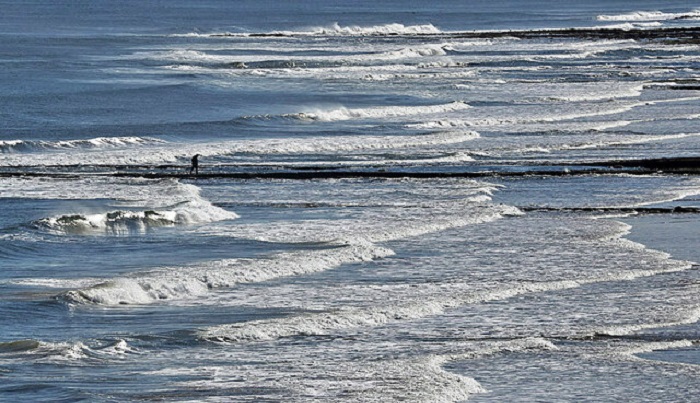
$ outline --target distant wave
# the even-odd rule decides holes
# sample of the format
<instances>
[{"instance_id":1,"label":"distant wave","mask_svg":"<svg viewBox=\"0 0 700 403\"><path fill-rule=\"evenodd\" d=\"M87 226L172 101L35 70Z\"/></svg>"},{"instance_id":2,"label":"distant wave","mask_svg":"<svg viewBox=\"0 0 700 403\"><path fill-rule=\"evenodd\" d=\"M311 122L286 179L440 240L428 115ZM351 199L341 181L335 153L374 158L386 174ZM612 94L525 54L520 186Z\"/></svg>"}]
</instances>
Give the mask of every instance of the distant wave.
<instances>
[{"instance_id":1,"label":"distant wave","mask_svg":"<svg viewBox=\"0 0 700 403\"><path fill-rule=\"evenodd\" d=\"M660 22L638 22L634 23L628 22L625 23L610 25L599 26L593 27L594 29L607 30L621 30L625 31L640 30L646 30L663 27L663 24Z\"/></svg>"},{"instance_id":2,"label":"distant wave","mask_svg":"<svg viewBox=\"0 0 700 403\"><path fill-rule=\"evenodd\" d=\"M349 108L341 107L333 109L321 109L313 111L285 115L285 116L304 120L331 121L337 121L354 119L383 118L401 117L417 115L451 112L471 108L471 106L464 102L458 101L453 103L423 106L395 106L368 108Z\"/></svg>"},{"instance_id":3,"label":"distant wave","mask_svg":"<svg viewBox=\"0 0 700 403\"><path fill-rule=\"evenodd\" d=\"M415 135L399 135L377 136L368 135L354 136L322 136L293 139L269 139L217 142L187 145L189 155L197 153L205 157L228 156L239 153L268 155L346 152L369 150L382 150L397 149L465 142L479 137L479 133L461 130L449 133L445 132ZM91 161L96 164L109 165L131 164L140 163L144 164L181 163L189 162L187 155L183 155L183 145L175 142L137 150L105 150L96 155L90 155ZM84 153L64 152L37 154L20 154L8 155L0 165L32 165L36 164L57 165L69 165L85 163ZM264 119L286 119L281 116L258 116L243 118L247 120ZM301 114L296 114L285 118L313 120ZM345 116L346 120L350 118L349 114ZM7 190L14 193L13 189Z\"/></svg>"},{"instance_id":4,"label":"distant wave","mask_svg":"<svg viewBox=\"0 0 700 403\"><path fill-rule=\"evenodd\" d=\"M385 56L400 58L418 57L439 56L443 56L447 54L447 52L453 50L453 46L450 44L434 44L432 45L425 45L416 47L404 48L402 49L389 51L384 53Z\"/></svg>"},{"instance_id":5,"label":"distant wave","mask_svg":"<svg viewBox=\"0 0 700 403\"><path fill-rule=\"evenodd\" d=\"M613 15L600 15L595 18L600 21L615 21L622 22L645 21L663 21L687 19L691 19L693 20L700 19L700 10L694 10L684 13L667 13L659 11L637 11L629 13Z\"/></svg>"},{"instance_id":6,"label":"distant wave","mask_svg":"<svg viewBox=\"0 0 700 403\"><path fill-rule=\"evenodd\" d=\"M0 153L27 152L47 150L86 149L109 148L146 145L164 143L164 141L152 138L132 137L100 137L82 140L50 141L13 140L0 141Z\"/></svg>"},{"instance_id":7,"label":"distant wave","mask_svg":"<svg viewBox=\"0 0 700 403\"><path fill-rule=\"evenodd\" d=\"M406 26L402 24L396 23L367 27L355 26L340 26L337 22L328 27L322 27L314 28L306 32L316 35L362 36L373 35L381 35L422 34L436 34L442 32L432 24L416 25Z\"/></svg>"},{"instance_id":8,"label":"distant wave","mask_svg":"<svg viewBox=\"0 0 700 403\"><path fill-rule=\"evenodd\" d=\"M211 37L230 36L239 37L258 36L260 37L269 36L273 37L278 36L373 36L396 35L435 34L442 32L432 24L416 25L406 25L395 23L365 27L361 26L342 26L337 23L332 24L327 26L312 27L307 29L292 31L274 31L263 33L238 33L224 32L203 34L199 33L176 34L172 36L191 37Z\"/></svg>"}]
</instances>

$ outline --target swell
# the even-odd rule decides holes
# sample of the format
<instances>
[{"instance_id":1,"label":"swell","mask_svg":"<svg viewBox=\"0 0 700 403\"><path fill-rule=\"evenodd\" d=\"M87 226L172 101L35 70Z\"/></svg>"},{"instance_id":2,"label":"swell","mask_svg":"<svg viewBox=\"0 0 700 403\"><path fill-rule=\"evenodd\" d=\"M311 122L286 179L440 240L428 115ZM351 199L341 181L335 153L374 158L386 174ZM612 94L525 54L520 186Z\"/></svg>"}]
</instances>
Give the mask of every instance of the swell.
<instances>
[{"instance_id":1,"label":"swell","mask_svg":"<svg viewBox=\"0 0 700 403\"><path fill-rule=\"evenodd\" d=\"M277 31L250 33L219 32L211 33L190 33L174 35L175 36L212 38L231 37L276 38L284 37L327 36L340 36L355 37L370 36L411 38L422 39L427 38L466 39L528 38L537 39L583 38L588 39L644 39L653 40L676 39L693 40L700 32L700 27L631 26L617 27L579 27L518 30L446 31L442 31L430 24L415 26L405 26L401 24L392 24L369 27L343 27L336 24L329 27L321 27L298 31ZM696 11L681 14L674 20L694 19ZM627 17L610 16L619 20L627 18L632 19L634 15Z\"/></svg>"},{"instance_id":2,"label":"swell","mask_svg":"<svg viewBox=\"0 0 700 403\"><path fill-rule=\"evenodd\" d=\"M700 10L693 10L688 12L674 13L670 13L658 11L637 11L623 14L605 15L599 15L595 18L600 21L614 21L618 22L641 21L657 21L680 20L687 20L689 19L696 20L700 19Z\"/></svg>"},{"instance_id":3,"label":"swell","mask_svg":"<svg viewBox=\"0 0 700 403\"><path fill-rule=\"evenodd\" d=\"M34 221L31 225L38 230L51 232L57 234L128 234L134 232L143 232L155 227L193 224L235 219L238 215L214 205L200 195L200 189L194 185L181 183L175 180L113 179L88 175L81 178L68 178L44 180L21 178L0 180L0 189L4 197L43 199L88 200L109 198L119 205L126 208L105 212L83 212L89 207L76 207L74 212L44 218Z\"/></svg>"},{"instance_id":4,"label":"swell","mask_svg":"<svg viewBox=\"0 0 700 403\"><path fill-rule=\"evenodd\" d=\"M289 115L284 115L291 117L304 120L329 121L338 121L356 119L379 119L399 117L403 117L441 113L454 112L470 108L469 105L463 102L451 102L453 103L423 106L397 106L366 108L359 108L355 109L351 108L321 109Z\"/></svg>"},{"instance_id":5,"label":"swell","mask_svg":"<svg viewBox=\"0 0 700 403\"><path fill-rule=\"evenodd\" d=\"M99 149L108 148L142 146L163 143L163 141L152 138L134 137L99 137L90 139L80 140L51 141L11 140L0 141L0 153L8 153L31 152L51 150Z\"/></svg>"},{"instance_id":6,"label":"swell","mask_svg":"<svg viewBox=\"0 0 700 403\"><path fill-rule=\"evenodd\" d=\"M443 132L420 135L394 135L320 136L292 139L247 140L191 144L186 145L188 153L183 152L184 145L177 143L158 144L139 150L103 150L99 154L89 154L92 164L113 166L117 165L187 163L192 154L200 154L202 158L243 154L267 155L342 152L409 148L433 145L458 143L471 140L478 137L478 133L471 131L456 132ZM64 166L83 165L86 155L74 152L41 153L40 158L33 154L14 154L4 158L0 165L5 166ZM303 113L293 115L300 120L312 116L318 119L351 119L354 112L346 113L329 111L311 115ZM425 109L419 108L406 111L393 111L394 117L401 113L425 113ZM374 116L385 116L385 111L375 112ZM372 111L365 116L372 116Z\"/></svg>"},{"instance_id":7,"label":"swell","mask_svg":"<svg viewBox=\"0 0 700 403\"><path fill-rule=\"evenodd\" d=\"M384 61L392 63L391 67L398 69L406 69L410 67L392 65L395 61L405 59L409 60L445 56L453 52L457 45L448 43L422 44L414 46L382 49L370 52L363 48L348 44L341 48L345 52L339 53L338 48L310 48L317 52L325 53L322 55L290 55L285 48L270 48L271 55L260 55L253 53L241 55L222 55L214 54L201 50L176 50L165 52L141 53L134 54L131 58L164 61L173 63L163 67L167 69L186 70L195 70L199 68L203 71L224 69L233 71L240 70L256 71L261 70L290 69L296 70L301 69L336 70L343 68L349 70L366 69L368 73L375 69L380 69L390 67L379 63ZM455 67L459 64L447 62L446 67ZM308 48L300 48L297 52L302 53ZM416 67L427 67L421 64Z\"/></svg>"},{"instance_id":8,"label":"swell","mask_svg":"<svg viewBox=\"0 0 700 403\"><path fill-rule=\"evenodd\" d=\"M422 208L414 209L417 215L397 220L389 220L384 213L381 217L370 216L360 222L332 222L326 227L299 228L292 224L287 227L276 225L273 232L268 228L248 225L239 230L233 229L225 235L271 242L300 243L319 243L326 246L322 249L280 253L257 259L229 259L207 262L191 267L168 268L107 281L85 289L74 290L63 294L63 298L73 303L91 303L108 305L125 304L145 304L163 300L191 299L206 295L213 289L233 287L238 284L262 282L282 277L296 276L329 270L347 264L371 261L393 255L393 251L376 243L417 236L452 228L497 220L505 215L519 213L517 209L499 206L487 208L476 209L468 214L425 213Z\"/></svg>"},{"instance_id":9,"label":"swell","mask_svg":"<svg viewBox=\"0 0 700 403\"><path fill-rule=\"evenodd\" d=\"M157 227L205 223L238 218L237 214L213 205L200 197L181 202L166 210L146 210L140 211L118 210L105 213L89 214L69 214L37 220L32 224L38 229L60 234L98 234L102 233L115 235L137 233L141 233Z\"/></svg>"},{"instance_id":10,"label":"swell","mask_svg":"<svg viewBox=\"0 0 700 403\"><path fill-rule=\"evenodd\" d=\"M160 211L150 210L133 212L119 210L102 214L73 214L41 219L33 223L37 228L52 232L64 234L77 234L100 233L125 234L139 232L144 232L151 228L162 226L173 226L177 224L184 224L190 222L188 215L172 211Z\"/></svg>"},{"instance_id":11,"label":"swell","mask_svg":"<svg viewBox=\"0 0 700 403\"><path fill-rule=\"evenodd\" d=\"M123 339L108 341L91 346L86 345L82 342L47 342L34 339L24 339L5 342L0 342L0 355L4 358L14 358L20 360L31 360L42 363L51 363L66 364L67 362L84 361L101 362L124 356L130 354L139 354L138 350L130 345Z\"/></svg>"},{"instance_id":12,"label":"swell","mask_svg":"<svg viewBox=\"0 0 700 403\"><path fill-rule=\"evenodd\" d=\"M173 268L107 281L85 289L70 291L61 296L70 303L89 303L105 305L132 304L146 304L166 299L170 300L197 297L207 294L213 288L231 287L237 284L266 281L277 278L311 273L327 270L345 264L367 261L388 256L394 253L390 249L369 245L329 245L329 249L282 253L269 256L263 259L231 259L216 261L189 268Z\"/></svg>"},{"instance_id":13,"label":"swell","mask_svg":"<svg viewBox=\"0 0 700 403\"><path fill-rule=\"evenodd\" d=\"M293 31L278 31L254 33L240 33L224 32L203 34L199 33L192 33L173 35L173 36L196 37L275 37L300 36L389 36L404 35L427 34L436 34L440 32L436 27L431 24L419 25L405 25L397 23L364 27L360 26L342 26L337 23L326 26L312 27L305 30Z\"/></svg>"}]
</instances>

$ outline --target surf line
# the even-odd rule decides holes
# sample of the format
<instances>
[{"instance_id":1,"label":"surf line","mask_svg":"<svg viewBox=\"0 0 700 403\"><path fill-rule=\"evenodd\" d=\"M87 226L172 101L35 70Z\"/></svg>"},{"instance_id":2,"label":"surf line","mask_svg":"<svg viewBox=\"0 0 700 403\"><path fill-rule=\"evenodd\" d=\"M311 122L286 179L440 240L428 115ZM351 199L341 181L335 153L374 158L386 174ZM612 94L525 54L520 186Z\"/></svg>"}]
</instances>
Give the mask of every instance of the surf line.
<instances>
[{"instance_id":1,"label":"surf line","mask_svg":"<svg viewBox=\"0 0 700 403\"><path fill-rule=\"evenodd\" d=\"M557 176L615 175L646 175L663 173L674 174L679 172L645 169L629 169L622 169L529 170L515 171L469 171L447 172L411 171L296 171L272 172L268 171L258 172L233 172L201 173L194 175L184 173L150 172L60 172L30 171L14 171L0 172L0 178L15 177L40 177L66 179L86 177L112 177L158 179L172 178L177 179L277 179L302 180L325 179L378 178L477 178L500 177ZM700 171L694 173L700 175Z\"/></svg>"},{"instance_id":2,"label":"surf line","mask_svg":"<svg viewBox=\"0 0 700 403\"><path fill-rule=\"evenodd\" d=\"M520 210L526 212L582 212L599 213L650 214L673 214L690 213L695 214L700 213L700 207L690 207L678 206L666 208L664 207L555 207L533 206L525 206L517 208Z\"/></svg>"}]
</instances>

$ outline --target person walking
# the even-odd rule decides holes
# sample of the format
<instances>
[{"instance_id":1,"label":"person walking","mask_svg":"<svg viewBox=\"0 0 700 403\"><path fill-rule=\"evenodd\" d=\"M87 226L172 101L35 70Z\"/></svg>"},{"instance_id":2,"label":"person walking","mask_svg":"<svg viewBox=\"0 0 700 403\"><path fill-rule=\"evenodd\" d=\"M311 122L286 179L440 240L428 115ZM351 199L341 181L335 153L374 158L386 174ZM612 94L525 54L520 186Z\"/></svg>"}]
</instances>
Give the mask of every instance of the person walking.
<instances>
[{"instance_id":1,"label":"person walking","mask_svg":"<svg viewBox=\"0 0 700 403\"><path fill-rule=\"evenodd\" d=\"M191 162L190 176L194 171L195 175L198 175L198 168L199 164L198 162L198 158L200 155L201 154L196 154L192 157Z\"/></svg>"}]
</instances>

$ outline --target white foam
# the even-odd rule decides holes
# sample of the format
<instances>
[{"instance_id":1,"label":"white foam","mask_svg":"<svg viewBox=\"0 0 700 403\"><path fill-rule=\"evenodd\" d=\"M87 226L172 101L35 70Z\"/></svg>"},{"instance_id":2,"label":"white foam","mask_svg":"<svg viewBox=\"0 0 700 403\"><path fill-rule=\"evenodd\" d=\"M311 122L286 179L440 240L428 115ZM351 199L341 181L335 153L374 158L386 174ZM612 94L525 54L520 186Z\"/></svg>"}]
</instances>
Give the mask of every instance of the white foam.
<instances>
[{"instance_id":1,"label":"white foam","mask_svg":"<svg viewBox=\"0 0 700 403\"><path fill-rule=\"evenodd\" d=\"M149 228L161 226L169 226L180 224L189 223L187 216L173 211L150 211L117 211L101 214L82 215L78 214L47 218L37 221L36 225L50 231L60 233L83 234L95 232L107 232L115 234L126 234L134 232L144 232Z\"/></svg>"},{"instance_id":2,"label":"white foam","mask_svg":"<svg viewBox=\"0 0 700 403\"><path fill-rule=\"evenodd\" d=\"M630 253L643 263L619 263L621 267L616 270L601 269L584 273L576 273L576 269L554 277L565 278L560 280L547 280L545 276L541 276L542 280L523 280L517 275L500 280L498 285L480 289L469 283L434 284L428 283L405 288L369 290L363 290L363 294L353 295L352 300L363 300L371 305L344 307L336 309L320 306L325 311L211 327L201 332L201 337L215 341L236 342L267 340L300 335L321 335L336 334L342 330L366 327L376 327L400 321L410 321L433 316L443 315L462 306L509 299L521 295L574 289L590 284L629 281L661 274L688 270L692 267L691 263L671 260L669 254L647 249L642 245L622 238L629 230L630 226L622 223L611 223L607 231L597 234L597 239L586 239L590 235L585 232L577 237L582 239L571 239L560 242L583 242L579 251L589 250L598 253L605 253L613 260L613 254L620 255L616 259L630 259ZM696 322L700 316L700 310L693 310L667 322L642 323L623 327L612 327L601 330L585 328L578 331L610 334L630 333L639 329L669 326Z\"/></svg>"},{"instance_id":3,"label":"white foam","mask_svg":"<svg viewBox=\"0 0 700 403\"><path fill-rule=\"evenodd\" d=\"M383 303L381 307L349 308L327 312L316 313L216 326L201 331L200 336L208 340L223 342L241 342L269 340L293 336L326 335L342 330L364 327L375 327L398 321L409 321L444 314L450 310L466 305L507 299L526 294L556 291L577 288L587 284L615 281L628 281L643 277L653 276L662 273L685 270L692 266L687 264L656 270L639 270L586 279L538 282L514 284L484 291L472 292L466 290L451 289L447 296L434 296L439 294L438 289L413 298L412 302ZM605 329L604 334L616 334L610 332L622 332L626 334L645 328L662 327L658 324ZM683 322L674 322L667 325L697 322L699 313Z\"/></svg>"},{"instance_id":4,"label":"white foam","mask_svg":"<svg viewBox=\"0 0 700 403\"><path fill-rule=\"evenodd\" d=\"M601 348L599 348L594 351L583 354L583 358L607 361L613 360L618 361L648 362L655 361L638 357L637 355L662 350L668 350L692 347L695 344L689 340L676 340L674 341L638 342L627 342L616 344L608 344ZM696 374L697 365L691 365L678 362L673 362L667 361L664 365L678 368L686 366L690 368Z\"/></svg>"},{"instance_id":5,"label":"white foam","mask_svg":"<svg viewBox=\"0 0 700 403\"><path fill-rule=\"evenodd\" d=\"M0 190L4 197L15 198L56 199L74 200L85 199L104 199L106 195L126 206L161 208L200 198L198 187L171 179L113 178L88 175L76 178L48 178L16 177L0 178Z\"/></svg>"},{"instance_id":6,"label":"white foam","mask_svg":"<svg viewBox=\"0 0 700 403\"><path fill-rule=\"evenodd\" d=\"M266 155L285 154L326 153L419 147L432 145L460 143L479 137L477 132L455 132L449 133L443 132L425 135L351 136L323 136L287 139L247 140L189 144L170 143L151 146L140 150L101 150L97 152L85 151L81 153L55 151L50 153L10 154L0 162L0 166L65 165L83 165L87 161L96 164L112 165L131 164L187 163L192 154L201 154L202 158L240 153ZM289 116L301 119L316 118L320 120L347 119L366 117L386 118L396 116L427 114L468 108L463 102L432 107L421 107L364 109L354 110L344 108L320 111L315 114L302 113ZM182 152L186 148L188 153Z\"/></svg>"},{"instance_id":7,"label":"white foam","mask_svg":"<svg viewBox=\"0 0 700 403\"><path fill-rule=\"evenodd\" d=\"M116 235L124 234L141 233L156 227L193 224L235 219L239 216L232 212L221 209L202 199L183 202L170 210L123 211L122 210L96 214L71 214L41 219L36 222L37 226L55 233L78 234L93 234L104 233Z\"/></svg>"},{"instance_id":8,"label":"white foam","mask_svg":"<svg viewBox=\"0 0 700 403\"><path fill-rule=\"evenodd\" d=\"M392 250L370 244L351 244L313 251L304 251L281 253L259 259L228 259L204 263L194 267L178 268L171 268L135 275L134 277L114 279L88 288L69 292L65 294L70 301L81 303L92 303L108 305L129 304L145 304L164 299L173 299L192 298L208 293L212 288L231 287L240 283L260 282L276 278L306 274L330 269L345 264L372 260L392 255Z\"/></svg>"},{"instance_id":9,"label":"white foam","mask_svg":"<svg viewBox=\"0 0 700 403\"><path fill-rule=\"evenodd\" d=\"M383 25L369 26L342 26L337 23L334 23L328 26L312 27L307 29L292 31L278 31L254 33L237 33L229 32L207 33L204 34L196 32L171 35L175 37L197 37L250 37L252 34L258 37L299 36L373 36L396 35L437 34L442 32L431 24L417 25L405 25L398 23L392 23Z\"/></svg>"},{"instance_id":10,"label":"white foam","mask_svg":"<svg viewBox=\"0 0 700 403\"><path fill-rule=\"evenodd\" d=\"M385 53L385 55L394 58L414 58L418 57L441 56L445 56L447 52L453 49L452 44L431 44L417 47L405 48L397 50L393 50Z\"/></svg>"},{"instance_id":11,"label":"white foam","mask_svg":"<svg viewBox=\"0 0 700 403\"><path fill-rule=\"evenodd\" d=\"M87 287L103 282L103 279L95 278L64 279L51 278L28 278L24 279L3 280L2 283L15 284L24 286L28 286L46 288L67 289L71 289Z\"/></svg>"},{"instance_id":12,"label":"white foam","mask_svg":"<svg viewBox=\"0 0 700 403\"><path fill-rule=\"evenodd\" d=\"M228 259L201 263L191 267L168 268L107 281L93 287L67 292L68 299L75 302L89 302L108 305L121 304L142 304L164 299L191 299L208 293L210 289L228 287L241 283L260 282L282 277L302 275L332 269L344 264L375 260L392 255L393 251L375 243L407 238L452 228L497 220L506 214L520 214L519 210L505 206L480 206L472 204L468 211L455 214L451 209L415 207L409 208L372 209L353 219L274 222L262 224L235 225L223 228L215 227L214 231L219 235L276 242L325 243L329 248L281 253L257 259Z\"/></svg>"},{"instance_id":13,"label":"white foam","mask_svg":"<svg viewBox=\"0 0 700 403\"><path fill-rule=\"evenodd\" d=\"M700 19L700 9L687 12L679 13L670 13L658 11L637 11L629 13L612 15L599 15L595 18L600 21L663 21L685 19L690 19L695 20Z\"/></svg>"},{"instance_id":14,"label":"white foam","mask_svg":"<svg viewBox=\"0 0 700 403\"><path fill-rule=\"evenodd\" d=\"M106 360L124 357L126 354L138 354L138 350L131 346L124 339L119 339L104 345L97 345L89 346L81 341L52 342L48 342L32 340L26 340L13 343L20 347L14 350L26 353L21 356L23 360L32 359L40 362L49 363L58 363L62 364L88 360L99 362Z\"/></svg>"},{"instance_id":15,"label":"white foam","mask_svg":"<svg viewBox=\"0 0 700 403\"><path fill-rule=\"evenodd\" d=\"M285 207L314 206L388 208L384 213L386 220L395 220L404 222L413 218L432 217L427 209L433 209L434 215L439 215L445 208L464 209L473 207L478 215L480 208L487 205L493 193L504 186L461 178L436 178L424 179L375 179L369 182L364 179L345 179L300 181L283 179L257 182L250 182L236 186L234 191L226 190L225 194L218 194L209 188L209 193L213 200L223 197L234 206L238 204L273 207ZM224 228L218 225L201 226L197 229L198 233L210 231L212 235L228 234L239 237L246 237L254 232L263 233L277 232L289 225L293 225L291 221L283 221L277 220L274 227L259 227L250 231L235 226ZM319 228L328 228L322 232L327 235L326 240L339 238L339 231L333 232L333 223L338 220L315 219ZM381 219L380 215L366 212L352 216L366 226Z\"/></svg>"},{"instance_id":16,"label":"white foam","mask_svg":"<svg viewBox=\"0 0 700 403\"><path fill-rule=\"evenodd\" d=\"M646 29L662 27L664 25L659 22L638 22L634 23L626 23L609 25L592 27L598 29L614 29L627 30Z\"/></svg>"},{"instance_id":17,"label":"white foam","mask_svg":"<svg viewBox=\"0 0 700 403\"><path fill-rule=\"evenodd\" d=\"M436 27L431 24L405 26L405 25L396 23L390 24L367 27L353 26L347 26L343 27L336 23L328 28L318 28L311 31L325 35L331 34L350 35L380 35L415 34L436 34L441 32Z\"/></svg>"},{"instance_id":18,"label":"white foam","mask_svg":"<svg viewBox=\"0 0 700 403\"><path fill-rule=\"evenodd\" d=\"M162 143L164 142L153 138L131 137L100 137L91 139L79 140L49 141L11 140L0 141L0 153L25 152L48 150L60 150L85 148L90 149L97 149L123 147L140 146Z\"/></svg>"},{"instance_id":19,"label":"white foam","mask_svg":"<svg viewBox=\"0 0 700 403\"><path fill-rule=\"evenodd\" d=\"M431 120L425 122L408 124L406 127L417 129L431 129L477 127L488 127L496 130L505 125L509 125L509 130L516 126L520 126L520 130L530 130L522 125L527 124L555 123L570 121L583 118L600 117L620 114L651 104L647 102L629 102L619 101L607 104L603 103L579 104L564 104L558 107L550 105L523 105L518 108L506 107L480 107L461 110L458 116ZM607 124L607 122L595 122L594 125ZM579 125L590 124L584 122Z\"/></svg>"},{"instance_id":20,"label":"white foam","mask_svg":"<svg viewBox=\"0 0 700 403\"><path fill-rule=\"evenodd\" d=\"M537 353L558 349L551 343L541 338L528 338L515 340L479 343L466 342L446 347L449 351L427 352L421 350L413 351L412 346L401 343L383 343L363 339L361 343L348 340L341 343L330 342L301 349L276 348L274 352L261 360L259 349L235 349L238 362L232 363L229 358L214 352L216 364L173 367L149 371L149 375L177 377L186 380L178 385L188 389L214 389L245 388L251 386L289 391L275 396L276 400L294 400L298 396L303 396L301 400L378 402L393 401L428 402L453 402L464 401L487 391L474 378L448 371L444 367L446 363L509 352L528 352ZM229 346L224 351L230 355L235 346Z\"/></svg>"},{"instance_id":21,"label":"white foam","mask_svg":"<svg viewBox=\"0 0 700 403\"><path fill-rule=\"evenodd\" d=\"M4 197L23 198L78 200L85 199L102 199L108 196L129 209L96 213L82 213L79 207L73 212L39 220L35 223L40 227L56 233L110 233L117 234L133 232L142 232L150 228L160 226L193 224L235 219L238 215L214 205L200 196L199 188L191 184L186 184L173 180L120 179L100 177L84 177L75 179L5 178L0 179L0 190Z\"/></svg>"},{"instance_id":22,"label":"white foam","mask_svg":"<svg viewBox=\"0 0 700 403\"><path fill-rule=\"evenodd\" d=\"M595 333L598 334L614 336L624 336L633 334L645 330L652 329L656 329L668 327L674 327L700 322L700 308L695 308L693 309L686 309L675 312L663 322L635 324L611 326L597 330Z\"/></svg>"},{"instance_id":23,"label":"white foam","mask_svg":"<svg viewBox=\"0 0 700 403\"><path fill-rule=\"evenodd\" d=\"M302 119L307 119L323 121L335 121L355 119L375 119L424 115L457 111L470 108L469 105L463 102L451 102L453 103L435 105L421 106L397 106L366 108L359 108L353 109L344 107L330 110L319 110L304 112L294 115L288 115Z\"/></svg>"},{"instance_id":24,"label":"white foam","mask_svg":"<svg viewBox=\"0 0 700 403\"><path fill-rule=\"evenodd\" d=\"M325 242L329 240L352 241L360 239L373 243L393 241L465 226L494 221L506 216L523 214L517 208L506 206L497 206L479 205L469 201L456 200L452 203L430 202L406 207L364 211L361 216L343 220L316 220L305 222L294 221L273 223L272 231L268 224L253 224L225 229L216 229L218 234L270 242L290 243ZM460 207L469 211L459 211ZM206 227L197 231L207 231ZM444 207L436 207L443 203Z\"/></svg>"},{"instance_id":25,"label":"white foam","mask_svg":"<svg viewBox=\"0 0 700 403\"><path fill-rule=\"evenodd\" d=\"M612 100L622 98L630 98L639 97L643 92L645 85L641 84L617 83L596 83L591 85L585 84L581 84L574 86L567 86L563 88L561 84L554 85L559 89L552 88L549 84L543 84L537 85L551 89L552 92L559 92L559 94L542 97L541 99L546 100L569 102L583 102Z\"/></svg>"}]
</instances>

